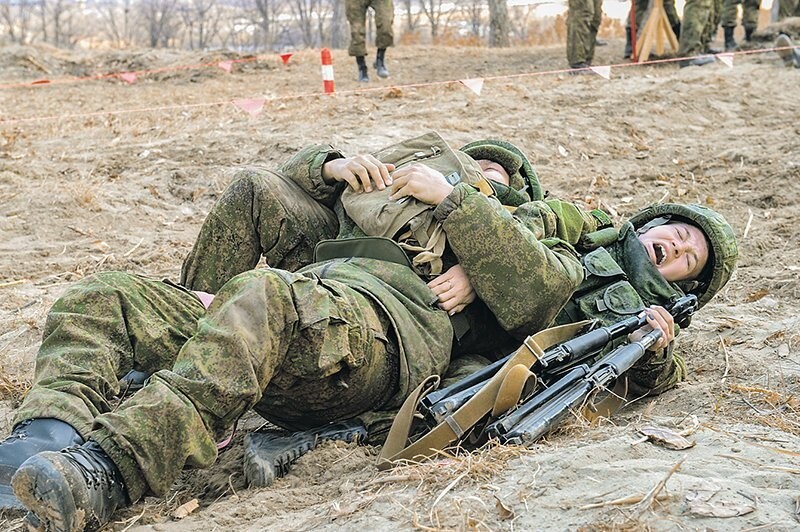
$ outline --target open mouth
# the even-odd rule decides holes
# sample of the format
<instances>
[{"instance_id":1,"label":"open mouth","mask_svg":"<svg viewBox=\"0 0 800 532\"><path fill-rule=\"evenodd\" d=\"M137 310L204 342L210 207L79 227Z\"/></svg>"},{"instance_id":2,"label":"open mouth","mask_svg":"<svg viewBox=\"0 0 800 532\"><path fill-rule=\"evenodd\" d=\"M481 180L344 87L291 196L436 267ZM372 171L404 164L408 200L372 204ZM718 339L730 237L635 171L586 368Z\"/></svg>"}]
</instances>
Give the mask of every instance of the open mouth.
<instances>
[{"instance_id":1,"label":"open mouth","mask_svg":"<svg viewBox=\"0 0 800 532\"><path fill-rule=\"evenodd\" d=\"M656 265L662 265L666 257L666 252L664 248L661 244L654 243L653 248L656 260Z\"/></svg>"}]
</instances>

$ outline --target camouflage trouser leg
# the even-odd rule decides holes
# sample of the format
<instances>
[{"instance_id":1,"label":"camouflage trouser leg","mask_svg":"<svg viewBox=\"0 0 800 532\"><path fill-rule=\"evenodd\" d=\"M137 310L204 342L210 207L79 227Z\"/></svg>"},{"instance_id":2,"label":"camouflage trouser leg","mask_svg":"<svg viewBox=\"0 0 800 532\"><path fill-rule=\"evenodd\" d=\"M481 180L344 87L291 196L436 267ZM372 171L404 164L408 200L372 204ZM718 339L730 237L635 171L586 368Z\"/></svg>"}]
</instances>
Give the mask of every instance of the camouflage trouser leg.
<instances>
[{"instance_id":1,"label":"camouflage trouser leg","mask_svg":"<svg viewBox=\"0 0 800 532\"><path fill-rule=\"evenodd\" d=\"M587 62L591 63L593 61L596 43L597 34L602 21L602 0L593 0L593 14L590 25L590 34L589 38L591 42L591 46L589 50L590 54L588 57Z\"/></svg>"},{"instance_id":2,"label":"camouflage trouser leg","mask_svg":"<svg viewBox=\"0 0 800 532\"><path fill-rule=\"evenodd\" d=\"M713 14L713 0L687 0L684 10L683 20L681 30L678 55L682 57L695 55L704 53L705 47L704 39Z\"/></svg>"},{"instance_id":3,"label":"camouflage trouser leg","mask_svg":"<svg viewBox=\"0 0 800 532\"><path fill-rule=\"evenodd\" d=\"M369 0L346 0L346 15L350 28L350 42L348 52L350 56L367 56L366 43L366 10L369 4Z\"/></svg>"},{"instance_id":4,"label":"camouflage trouser leg","mask_svg":"<svg viewBox=\"0 0 800 532\"><path fill-rule=\"evenodd\" d=\"M377 48L387 48L393 45L393 27L394 11L393 0L372 0L370 4L374 10L375 14L376 34L376 41L375 43Z\"/></svg>"},{"instance_id":5,"label":"camouflage trouser leg","mask_svg":"<svg viewBox=\"0 0 800 532\"><path fill-rule=\"evenodd\" d=\"M269 266L294 271L313 262L313 247L322 239L335 238L338 228L335 213L309 196L301 187L282 175L258 169L248 169L237 174L237 179L223 193L205 220L195 243L182 267L181 284L191 289L215 293L232 277L255 267L263 254Z\"/></svg>"},{"instance_id":6,"label":"camouflage trouser leg","mask_svg":"<svg viewBox=\"0 0 800 532\"><path fill-rule=\"evenodd\" d=\"M98 442L120 468L131 500L138 500L148 488L156 494L165 494L184 466L208 467L217 456L216 438L224 434L245 411L254 406L271 415L275 397L287 398L280 404L286 411L274 413L278 419L300 420L311 425L352 417L371 409L380 408L397 389L397 361L392 362L387 345L388 327L365 296L336 282L277 270L263 269L243 273L224 285L203 319L199 320L197 333L183 345L172 369L160 371L116 411L97 416L90 438Z\"/></svg>"},{"instance_id":7,"label":"camouflage trouser leg","mask_svg":"<svg viewBox=\"0 0 800 532\"><path fill-rule=\"evenodd\" d=\"M594 18L595 0L569 0L568 4L567 25L567 59L570 66L592 61L595 43L592 31L592 22Z\"/></svg>"},{"instance_id":8,"label":"camouflage trouser leg","mask_svg":"<svg viewBox=\"0 0 800 532\"><path fill-rule=\"evenodd\" d=\"M721 26L726 27L736 27L738 20L738 6L742 4L742 0L723 0L720 21Z\"/></svg>"},{"instance_id":9,"label":"camouflage trouser leg","mask_svg":"<svg viewBox=\"0 0 800 532\"><path fill-rule=\"evenodd\" d=\"M89 433L95 416L110 411L109 400L120 392L117 380L133 369L150 373L171 367L181 347L196 331L198 319L206 313L199 300L187 291L161 282L123 273L107 272L88 277L71 287L53 306L48 315L41 346L37 355L34 384L15 416L15 423L31 418L52 417L69 423L84 436Z\"/></svg>"},{"instance_id":10,"label":"camouflage trouser leg","mask_svg":"<svg viewBox=\"0 0 800 532\"><path fill-rule=\"evenodd\" d=\"M759 16L760 4L760 0L743 0L742 24L744 28L753 31L757 28ZM794 16L800 16L800 12L799 12ZM800 5L799 1L798 5Z\"/></svg>"}]
</instances>

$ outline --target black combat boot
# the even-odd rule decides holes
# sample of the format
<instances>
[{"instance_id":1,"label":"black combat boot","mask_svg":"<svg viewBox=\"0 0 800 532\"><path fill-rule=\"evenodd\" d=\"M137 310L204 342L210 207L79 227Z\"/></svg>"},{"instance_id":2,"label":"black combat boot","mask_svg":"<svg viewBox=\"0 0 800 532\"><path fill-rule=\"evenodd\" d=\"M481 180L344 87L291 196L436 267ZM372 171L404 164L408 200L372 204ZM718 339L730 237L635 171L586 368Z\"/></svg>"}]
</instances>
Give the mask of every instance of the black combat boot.
<instances>
[{"instance_id":1,"label":"black combat boot","mask_svg":"<svg viewBox=\"0 0 800 532\"><path fill-rule=\"evenodd\" d=\"M630 59L632 55L631 27L625 29L626 35L626 41L624 51L624 59Z\"/></svg>"},{"instance_id":2,"label":"black combat boot","mask_svg":"<svg viewBox=\"0 0 800 532\"><path fill-rule=\"evenodd\" d=\"M72 532L97 529L108 523L115 510L129 505L128 497L118 468L97 443L90 441L81 446L65 449L59 452L43 452L32 457L20 466L12 481L15 494L29 511L26 520L31 529Z\"/></svg>"},{"instance_id":3,"label":"black combat boot","mask_svg":"<svg viewBox=\"0 0 800 532\"><path fill-rule=\"evenodd\" d=\"M745 41L750 42L752 41L752 37L754 32L756 28L754 27L745 27Z\"/></svg>"},{"instance_id":4,"label":"black combat boot","mask_svg":"<svg viewBox=\"0 0 800 532\"><path fill-rule=\"evenodd\" d=\"M369 78L368 71L364 56L356 56L356 60L358 68L358 82L369 82Z\"/></svg>"},{"instance_id":5,"label":"black combat boot","mask_svg":"<svg viewBox=\"0 0 800 532\"><path fill-rule=\"evenodd\" d=\"M20 501L15 497L11 488L11 479L21 464L34 455L44 451L57 451L72 446L84 444L84 440L72 426L62 421L51 418L39 418L22 421L15 426L10 436L0 443L0 510L7 509L23 509Z\"/></svg>"},{"instance_id":6,"label":"black combat boot","mask_svg":"<svg viewBox=\"0 0 800 532\"><path fill-rule=\"evenodd\" d=\"M317 446L318 442L334 440L367 444L367 432L362 422L355 420L351 420L304 431L287 434L254 432L247 435L243 462L245 478L249 487L265 487L271 485L274 480L287 474L292 463Z\"/></svg>"},{"instance_id":7,"label":"black combat boot","mask_svg":"<svg viewBox=\"0 0 800 532\"><path fill-rule=\"evenodd\" d=\"M671 26L672 31L678 39L680 38L681 26L681 22L678 22Z\"/></svg>"},{"instance_id":8,"label":"black combat boot","mask_svg":"<svg viewBox=\"0 0 800 532\"><path fill-rule=\"evenodd\" d=\"M734 51L736 49L737 45L734 38L734 27L729 27L727 26L723 28L724 30L724 46L726 52Z\"/></svg>"},{"instance_id":9,"label":"black combat boot","mask_svg":"<svg viewBox=\"0 0 800 532\"><path fill-rule=\"evenodd\" d=\"M374 65L377 75L382 78L389 78L389 72L385 64L385 57L386 47L377 49L376 59Z\"/></svg>"}]
</instances>

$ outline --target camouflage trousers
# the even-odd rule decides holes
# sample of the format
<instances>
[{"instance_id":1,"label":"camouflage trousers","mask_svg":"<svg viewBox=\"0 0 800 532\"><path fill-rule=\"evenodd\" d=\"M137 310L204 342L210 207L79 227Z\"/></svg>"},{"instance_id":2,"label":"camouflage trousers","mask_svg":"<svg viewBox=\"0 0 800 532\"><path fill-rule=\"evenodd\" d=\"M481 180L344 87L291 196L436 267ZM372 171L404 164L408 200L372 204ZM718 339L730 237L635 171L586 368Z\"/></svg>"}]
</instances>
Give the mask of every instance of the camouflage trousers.
<instances>
[{"instance_id":1,"label":"camouflage trousers","mask_svg":"<svg viewBox=\"0 0 800 532\"><path fill-rule=\"evenodd\" d=\"M314 246L321 240L335 238L339 229L335 213L309 196L300 186L280 174L260 169L246 169L236 175L237 179L225 190L208 215L193 247L183 264L180 284L191 289L215 293L232 277L255 267L263 255L269 266L294 272L312 262Z\"/></svg>"},{"instance_id":2,"label":"camouflage trousers","mask_svg":"<svg viewBox=\"0 0 800 532\"><path fill-rule=\"evenodd\" d=\"M742 4L742 26L748 29L755 29L758 23L760 4L760 0L723 0L720 21L721 26L726 27L736 27L738 16L738 5Z\"/></svg>"},{"instance_id":3,"label":"camouflage trousers","mask_svg":"<svg viewBox=\"0 0 800 532\"><path fill-rule=\"evenodd\" d=\"M568 11L566 24L567 28L567 59L570 66L586 63L591 64L594 56L596 37L602 18L602 0L568 0Z\"/></svg>"},{"instance_id":4,"label":"camouflage trousers","mask_svg":"<svg viewBox=\"0 0 800 532\"><path fill-rule=\"evenodd\" d=\"M348 52L350 56L366 56L366 16L367 8L372 7L375 13L376 37L375 41L376 48L387 48L393 45L393 28L394 8L392 0L346 0L346 17L350 26L351 36Z\"/></svg>"},{"instance_id":5,"label":"camouflage trousers","mask_svg":"<svg viewBox=\"0 0 800 532\"><path fill-rule=\"evenodd\" d=\"M684 9L679 45L678 56L685 57L705 53L706 47L711 37L711 31L717 27L714 21L716 17L715 8L715 0L687 0Z\"/></svg>"},{"instance_id":6,"label":"camouflage trousers","mask_svg":"<svg viewBox=\"0 0 800 532\"><path fill-rule=\"evenodd\" d=\"M176 286L124 273L112 272L92 276L74 285L56 302L48 316L42 345L37 356L35 382L14 420L50 417L70 423L85 437L97 441L119 467L132 502L148 491L164 495L184 467L208 467L217 457L216 443L250 407L271 421L290 429L301 429L351 417L383 406L397 390L398 358L387 318L364 295L329 278L322 287L319 278L264 268L239 275L223 286L207 312L193 293ZM109 400L120 392L118 379L132 369L153 373L144 387L112 411Z\"/></svg>"},{"instance_id":7,"label":"camouflage trousers","mask_svg":"<svg viewBox=\"0 0 800 532\"><path fill-rule=\"evenodd\" d=\"M650 0L635 0L635 19L637 36L641 34L643 28L649 14L649 10ZM663 4L670 26L675 27L681 22L676 10L674 0L665 0ZM626 29L630 27L630 12L626 18L625 25Z\"/></svg>"}]
</instances>

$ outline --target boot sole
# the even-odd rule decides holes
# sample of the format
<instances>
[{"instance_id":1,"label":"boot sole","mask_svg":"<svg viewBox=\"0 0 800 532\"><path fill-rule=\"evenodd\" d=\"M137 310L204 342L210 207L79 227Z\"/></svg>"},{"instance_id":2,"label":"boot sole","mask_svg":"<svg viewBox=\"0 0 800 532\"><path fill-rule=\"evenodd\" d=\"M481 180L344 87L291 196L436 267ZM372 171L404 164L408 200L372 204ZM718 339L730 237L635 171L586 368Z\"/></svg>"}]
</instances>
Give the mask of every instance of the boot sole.
<instances>
[{"instance_id":1,"label":"boot sole","mask_svg":"<svg viewBox=\"0 0 800 532\"><path fill-rule=\"evenodd\" d=\"M12 479L12 486L17 497L28 510L35 515L39 522L37 527L32 530L46 530L50 532L77 532L84 529L84 511L78 509L69 486L57 463L49 460L41 455L36 455L25 462L19 469ZM34 526L35 521L30 520L29 524Z\"/></svg>"}]
</instances>

